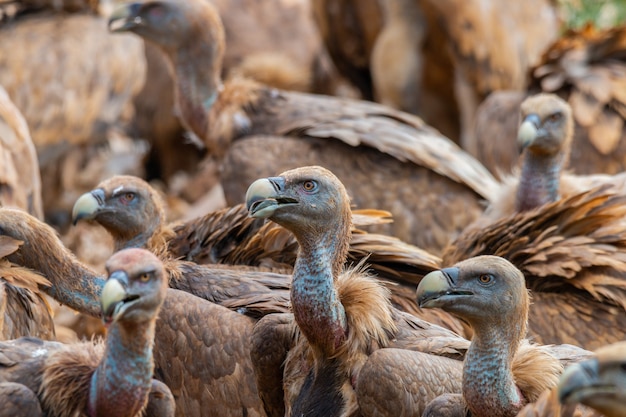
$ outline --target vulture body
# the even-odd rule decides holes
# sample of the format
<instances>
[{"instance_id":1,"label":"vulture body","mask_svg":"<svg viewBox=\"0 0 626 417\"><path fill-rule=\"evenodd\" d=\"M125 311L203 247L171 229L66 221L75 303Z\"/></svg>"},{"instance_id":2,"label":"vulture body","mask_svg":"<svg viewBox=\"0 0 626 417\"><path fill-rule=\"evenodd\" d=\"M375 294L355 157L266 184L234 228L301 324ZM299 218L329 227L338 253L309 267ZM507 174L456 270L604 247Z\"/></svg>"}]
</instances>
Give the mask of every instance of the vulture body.
<instances>
[{"instance_id":1,"label":"vulture body","mask_svg":"<svg viewBox=\"0 0 626 417\"><path fill-rule=\"evenodd\" d=\"M39 218L43 217L41 181L36 151L25 119L12 102L4 88L0 87L0 159L2 163L0 170L0 206L20 208Z\"/></svg>"},{"instance_id":2,"label":"vulture body","mask_svg":"<svg viewBox=\"0 0 626 417\"><path fill-rule=\"evenodd\" d=\"M297 255L298 245L292 233L275 223L249 217L246 207L242 204L215 212L184 223L166 224L162 200L155 189L140 178L128 176L115 176L99 184L97 188L79 198L73 209L73 221L86 220L93 221L105 227L113 236L116 250L128 247L143 247L161 255L206 264L226 264L247 267L251 270L271 271L291 274ZM423 275L439 267L440 261L437 257L392 237L364 232L353 228L347 262L356 263L367 256L368 266L382 280L391 282L388 286L394 306L428 321L450 329L462 335L469 336L463 323L437 311L419 309L414 300L413 294L417 284ZM378 217L386 213L370 210L363 213L351 213L356 226L375 224L387 219ZM291 278L284 275L283 288L289 288ZM281 288L278 282L273 287Z\"/></svg>"},{"instance_id":3,"label":"vulture body","mask_svg":"<svg viewBox=\"0 0 626 417\"><path fill-rule=\"evenodd\" d=\"M459 384L462 350L467 341L437 327L404 315L391 307L388 291L365 272L361 265L344 270L345 257L348 249L351 217L349 201L345 188L331 172L321 167L314 166L294 169L275 177L256 180L248 189L245 202L254 218L268 218L293 232L300 246L294 269L291 289L292 315L269 315L260 320L254 331L252 356L261 396L269 415L317 415L340 416L380 415L399 416L420 414L428 399L444 392L457 392ZM407 385L396 385L408 369L415 369L414 373L406 376ZM435 383L436 375L446 375ZM391 408L382 411L383 405Z\"/></svg>"},{"instance_id":4,"label":"vulture body","mask_svg":"<svg viewBox=\"0 0 626 417\"><path fill-rule=\"evenodd\" d=\"M218 414L222 416L263 416L264 412L257 390L250 358L250 336L255 321L251 318L183 291L169 288L157 321L153 351L155 364L154 377L169 386L176 402L176 416L206 416ZM23 212L9 209L0 209L0 235L26 242L6 258L10 261L39 272L51 282L51 287L45 288L45 292L61 303L80 312L96 316L101 314L97 300L104 284L103 278L79 262L62 244L50 227ZM242 304L235 298L229 298L228 287L223 294L215 295L233 301L231 308L246 312L249 307L245 302L247 293L242 296ZM255 301L260 306L271 304L273 300L259 297ZM240 278L240 274L233 274L232 279ZM230 276L222 274L223 279L228 280ZM191 281L186 285L193 286L195 282ZM199 284L206 285L204 278Z\"/></svg>"},{"instance_id":5,"label":"vulture body","mask_svg":"<svg viewBox=\"0 0 626 417\"><path fill-rule=\"evenodd\" d=\"M371 103L277 90L250 81L238 79L222 83L220 75L224 50L224 32L218 15L208 2L194 0L186 3L164 2L134 3L118 9L111 18L110 25L112 31L131 31L156 45L166 54L174 69L177 106L185 126L203 140L209 152L221 161L221 180L228 205L238 203L249 184L256 178L296 166L319 164L331 169L350 189L357 207L376 207L391 212L394 218L393 224L377 226L376 231L384 231L435 254L439 254L445 244L482 211L482 199L489 199L496 183L483 167L454 144L413 116ZM463 201L465 211L445 211L453 201ZM258 158L260 151L266 155L262 165ZM420 189L420 198L415 198L416 189ZM168 23L176 21L176 30Z\"/></svg>"},{"instance_id":6,"label":"vulture body","mask_svg":"<svg viewBox=\"0 0 626 417\"><path fill-rule=\"evenodd\" d=\"M567 368L561 377L558 388L559 399L565 404L578 403L584 404L595 409L607 417L616 417L626 415L626 342L622 341L599 348L595 352L595 357L575 364Z\"/></svg>"},{"instance_id":7,"label":"vulture body","mask_svg":"<svg viewBox=\"0 0 626 417\"><path fill-rule=\"evenodd\" d=\"M514 176L504 182L499 198L494 200L483 216L445 250L443 265L450 265L463 259L479 255L497 255L510 260L523 272L534 297L529 326L531 336L543 343L573 343L590 349L621 340L626 336L626 305L624 301L626 286L624 255L624 238L626 230L623 223L624 175L612 176L578 176L561 173L568 156L572 130L571 112L567 103L553 95L542 94L526 99L522 106L522 119L518 136L521 145L525 147L518 178Z\"/></svg>"},{"instance_id":8,"label":"vulture body","mask_svg":"<svg viewBox=\"0 0 626 417\"><path fill-rule=\"evenodd\" d=\"M313 20L308 0L269 0L261 2L250 0L212 0L224 23L225 36L228 47L225 52L222 73L223 77L244 76L275 87L290 90L335 94L341 85L337 72L329 58ZM190 181L181 192L184 198L195 202L199 188L205 192L214 185L218 173L211 171L211 177L203 174L203 167L200 163L203 152L198 150L198 143L189 140L175 112L174 86L167 62L160 51L149 42L145 47L147 70L144 88L135 99L136 115L133 121L137 136L147 138L152 144L148 167L148 177L164 178L169 184L180 171L189 173Z\"/></svg>"},{"instance_id":9,"label":"vulture body","mask_svg":"<svg viewBox=\"0 0 626 417\"><path fill-rule=\"evenodd\" d=\"M64 226L74 198L96 185L103 170L112 173L142 173L135 168L142 153L135 143L113 131L129 118L132 107L131 99L144 84L145 63L144 59L128 62L126 54L143 55L142 41L127 36L118 38L109 36L104 19L91 13L60 13L43 11L17 17L2 24L0 31L0 82L17 108L21 111L26 121L38 155L42 182L43 204L47 221ZM111 157L119 143L130 146L115 161Z\"/></svg>"},{"instance_id":10,"label":"vulture body","mask_svg":"<svg viewBox=\"0 0 626 417\"><path fill-rule=\"evenodd\" d=\"M152 380L153 365L152 348L157 315L167 291L167 281L159 260L148 252L136 248L114 254L107 263L109 278L102 290L101 300L103 318L109 325L106 342L89 342L67 345L28 338L18 339L0 344L0 377L3 383L21 384L23 389L37 394L33 401L40 404L44 415L66 417L78 415L99 416L139 416L146 407L151 390L165 396L171 404L174 400L171 393L162 383ZM154 416L174 416L173 408L161 400L166 407L154 409ZM0 396L5 394L1 387Z\"/></svg>"},{"instance_id":11,"label":"vulture body","mask_svg":"<svg viewBox=\"0 0 626 417\"><path fill-rule=\"evenodd\" d=\"M519 151L514 145L520 104L527 96L542 93L556 94L568 103L572 109L574 124L573 144L569 167L574 174L584 175L600 173L617 174L626 170L626 145L622 139L626 133L626 128L624 124L626 103L625 91L626 65L624 54L626 50L626 27L619 27L603 30L588 26L581 29L570 29L544 52L540 61L531 69L529 86L523 91L494 93L479 107L475 129L475 135L478 143L477 152L473 154L494 174L510 172L518 160Z\"/></svg>"},{"instance_id":12,"label":"vulture body","mask_svg":"<svg viewBox=\"0 0 626 417\"><path fill-rule=\"evenodd\" d=\"M429 405L425 415L467 416L468 409L473 417L514 416L528 403L536 400L542 392L556 386L563 367L558 357L551 354L551 350L558 347L532 345L525 340L530 299L523 274L505 259L493 256L483 256L468 259L448 268L432 272L425 276L418 286L417 299L421 306L427 308L440 308L466 319L475 331L463 365L463 383L462 395L448 396L443 404L440 400ZM446 401L454 411L444 407Z\"/></svg>"}]
</instances>

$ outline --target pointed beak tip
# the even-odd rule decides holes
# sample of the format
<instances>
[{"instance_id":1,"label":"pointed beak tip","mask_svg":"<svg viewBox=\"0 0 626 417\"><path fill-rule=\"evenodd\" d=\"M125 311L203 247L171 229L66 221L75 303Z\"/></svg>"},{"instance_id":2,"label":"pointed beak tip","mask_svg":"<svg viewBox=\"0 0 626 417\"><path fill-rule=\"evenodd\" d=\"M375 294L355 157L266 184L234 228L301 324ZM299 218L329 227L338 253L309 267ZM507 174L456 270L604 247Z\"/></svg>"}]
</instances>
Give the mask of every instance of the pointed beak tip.
<instances>
[{"instance_id":1,"label":"pointed beak tip","mask_svg":"<svg viewBox=\"0 0 626 417\"><path fill-rule=\"evenodd\" d=\"M88 192L79 197L75 203L72 210L72 222L75 226L81 219L89 219L93 217L93 216L100 207L100 203L94 196L91 192Z\"/></svg>"},{"instance_id":2,"label":"pointed beak tip","mask_svg":"<svg viewBox=\"0 0 626 417\"><path fill-rule=\"evenodd\" d=\"M266 178L262 178L255 181L248 187L245 198L246 206L249 211L254 208L254 204L260 201L271 197L275 195L275 190L271 182ZM251 215L255 215L253 211L251 211Z\"/></svg>"},{"instance_id":3,"label":"pointed beak tip","mask_svg":"<svg viewBox=\"0 0 626 417\"><path fill-rule=\"evenodd\" d=\"M448 280L445 275L440 269L429 273L423 277L418 286L416 293L417 300L420 307L429 307L429 301L432 301L432 297L438 294L446 292L450 287Z\"/></svg>"},{"instance_id":4,"label":"pointed beak tip","mask_svg":"<svg viewBox=\"0 0 626 417\"><path fill-rule=\"evenodd\" d=\"M123 32L128 31L137 25L140 21L139 17L135 15L140 7L140 3L128 3L130 4L122 5L114 10L109 17L107 24L108 30L113 33L118 32Z\"/></svg>"},{"instance_id":5,"label":"pointed beak tip","mask_svg":"<svg viewBox=\"0 0 626 417\"><path fill-rule=\"evenodd\" d=\"M105 321L108 320L114 319L114 310L116 304L125 299L126 295L126 291L120 280L113 278L109 278L106 282L102 290L100 298L102 311Z\"/></svg>"}]
</instances>

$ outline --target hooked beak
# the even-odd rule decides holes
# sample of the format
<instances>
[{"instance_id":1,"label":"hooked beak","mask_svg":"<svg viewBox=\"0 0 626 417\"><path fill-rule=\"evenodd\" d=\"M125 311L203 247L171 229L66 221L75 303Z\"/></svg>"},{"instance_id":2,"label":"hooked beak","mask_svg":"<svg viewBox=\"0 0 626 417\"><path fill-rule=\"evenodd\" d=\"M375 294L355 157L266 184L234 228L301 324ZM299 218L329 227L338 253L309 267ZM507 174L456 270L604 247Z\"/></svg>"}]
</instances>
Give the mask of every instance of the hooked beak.
<instances>
[{"instance_id":1,"label":"hooked beak","mask_svg":"<svg viewBox=\"0 0 626 417\"><path fill-rule=\"evenodd\" d=\"M285 205L295 204L299 203L295 199L281 196L286 186L284 177L270 177L257 180L250 185L246 193L246 205L251 217L256 218L270 218L278 208Z\"/></svg>"},{"instance_id":2,"label":"hooked beak","mask_svg":"<svg viewBox=\"0 0 626 417\"><path fill-rule=\"evenodd\" d=\"M471 293L464 291L458 291L455 289L458 278L459 268L455 267L451 267L428 273L423 277L418 286L416 294L419 306L423 308L433 308L440 307L450 296L454 297L462 295L471 295Z\"/></svg>"},{"instance_id":3,"label":"hooked beak","mask_svg":"<svg viewBox=\"0 0 626 417\"><path fill-rule=\"evenodd\" d=\"M100 299L103 318L105 324L110 324L118 319L126 310L130 304L139 298L140 296L129 294L126 289L129 284L128 275L123 271L113 271L110 275L102 290Z\"/></svg>"},{"instance_id":4,"label":"hooked beak","mask_svg":"<svg viewBox=\"0 0 626 417\"><path fill-rule=\"evenodd\" d=\"M534 142L539 133L539 127L541 122L539 117L537 114L531 113L525 117L518 130L517 140L520 151L520 153L527 147Z\"/></svg>"},{"instance_id":5,"label":"hooked beak","mask_svg":"<svg viewBox=\"0 0 626 417\"><path fill-rule=\"evenodd\" d=\"M598 384L598 362L596 358L592 358L572 365L566 368L562 374L558 386L558 391L559 401L564 404L569 403L577 403L592 394L596 393L606 392L606 389Z\"/></svg>"},{"instance_id":6,"label":"hooked beak","mask_svg":"<svg viewBox=\"0 0 626 417\"><path fill-rule=\"evenodd\" d=\"M72 214L72 220L74 226L79 221L83 219L88 220L93 219L100 209L104 208L105 194L102 189L96 189L84 194L78 198L73 207Z\"/></svg>"},{"instance_id":7,"label":"hooked beak","mask_svg":"<svg viewBox=\"0 0 626 417\"><path fill-rule=\"evenodd\" d=\"M138 14L142 4L140 3L130 3L119 7L113 11L109 18L108 25L109 31L114 32L125 32L140 26L144 23Z\"/></svg>"}]
</instances>

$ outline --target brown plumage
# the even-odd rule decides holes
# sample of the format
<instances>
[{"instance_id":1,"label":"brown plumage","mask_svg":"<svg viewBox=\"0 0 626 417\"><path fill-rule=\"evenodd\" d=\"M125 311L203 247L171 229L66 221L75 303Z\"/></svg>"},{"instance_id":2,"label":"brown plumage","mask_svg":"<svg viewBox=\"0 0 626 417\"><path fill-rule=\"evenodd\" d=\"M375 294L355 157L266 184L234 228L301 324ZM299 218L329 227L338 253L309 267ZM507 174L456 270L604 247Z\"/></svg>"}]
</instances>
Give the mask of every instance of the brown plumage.
<instances>
[{"instance_id":1,"label":"brown plumage","mask_svg":"<svg viewBox=\"0 0 626 417\"><path fill-rule=\"evenodd\" d=\"M251 318L183 291L169 289L157 322L154 347L155 377L169 387L176 401L176 416L206 416L217 414L221 416L264 416L258 394L250 359L250 334L255 321ZM27 242L8 257L10 261L41 272L53 285L45 291L59 302L83 313L99 316L100 307L96 301L105 281L96 273L83 265L63 246L50 227L23 212L7 209L0 209L0 234ZM258 299L258 304L270 304L272 300ZM229 297L228 290L218 296ZM244 311L249 305L245 304L240 306ZM229 279L228 274L223 274L224 279Z\"/></svg>"},{"instance_id":2,"label":"brown plumage","mask_svg":"<svg viewBox=\"0 0 626 417\"><path fill-rule=\"evenodd\" d=\"M494 200L483 216L445 250L443 265L449 265L469 257L485 254L502 256L515 264L526 276L528 286L534 293L534 307L530 316L530 333L539 341L546 343L573 343L592 348L620 340L626 335L626 305L623 301L626 288L623 239L625 231L623 223L624 175L579 176L561 173L568 156L572 130L571 112L567 103L553 95L540 94L525 100L522 106L523 121L518 136L524 148L519 176L513 176L504 182L499 198Z\"/></svg>"},{"instance_id":3,"label":"brown plumage","mask_svg":"<svg viewBox=\"0 0 626 417\"><path fill-rule=\"evenodd\" d=\"M474 155L493 172L509 172L517 160L518 150L513 145L518 119L519 106L526 96L543 92L556 94L571 105L575 126L572 151L570 158L570 169L577 174L588 174L601 173L616 174L626 170L626 146L621 139L626 131L624 124L626 97L622 96L626 88L624 81L626 70L624 55L626 48L626 28L622 27L600 30L589 25L579 30L570 29L544 52L541 59L530 72L530 82L528 88L522 92L494 93L481 107L478 113L475 134L480 144Z\"/></svg>"},{"instance_id":4,"label":"brown plumage","mask_svg":"<svg viewBox=\"0 0 626 417\"><path fill-rule=\"evenodd\" d=\"M99 181L91 167L85 167L97 148L112 146L112 128L128 120L132 96L138 92L144 82L145 64L144 59L128 62L127 53L142 54L142 43L132 37L116 38L107 33L105 21L102 17L83 13L68 14L49 12L42 12L21 16L3 24L0 30L0 82L17 108L21 111L28 125L33 142L37 150L42 177L43 204L47 219L56 221L69 211L68 203L86 190L79 188L85 180L89 189ZM113 173L134 172L112 169ZM70 170L85 171L84 176Z\"/></svg>"},{"instance_id":5,"label":"brown plumage","mask_svg":"<svg viewBox=\"0 0 626 417\"><path fill-rule=\"evenodd\" d=\"M72 220L91 220L105 227L113 235L116 251L125 247L144 247L160 255L206 264L224 264L246 266L254 269L291 274L297 256L298 244L291 233L275 223L249 217L246 207L242 204L214 212L185 223L166 224L162 200L157 192L148 183L136 177L124 176L115 176L99 184L97 188L84 195L75 203ZM378 277L388 283L393 304L400 309L469 337L467 330L463 323L437 311L418 309L413 296L417 284L423 275L440 267L439 258L390 236L367 233L353 227L347 263L354 264L367 257L368 266ZM386 213L372 210L352 214L353 223L356 227L387 221ZM291 278L285 275L283 287L289 289Z\"/></svg>"},{"instance_id":6,"label":"brown plumage","mask_svg":"<svg viewBox=\"0 0 626 417\"><path fill-rule=\"evenodd\" d=\"M516 2L511 4L499 1L468 1L446 0L429 2L439 11L440 21L446 32L455 70L454 77L455 90L461 117L461 142L464 149L475 155L479 146L472 134L475 116L478 105L493 91L506 89L523 90L527 84L526 71L538 62L545 48L556 38L559 28L558 17L553 3L548 0L535 0L528 2Z\"/></svg>"},{"instance_id":7,"label":"brown plumage","mask_svg":"<svg viewBox=\"0 0 626 417\"><path fill-rule=\"evenodd\" d=\"M153 362L152 348L158 311L162 304L167 290L167 281L160 261L146 250L130 249L114 254L107 263L109 278L102 290L100 299L103 317L109 325L106 343L90 342L66 345L24 338L2 344L0 350L3 360L0 369L3 381L19 383L33 392L37 391L42 410L49 416L73 416L77 415L104 416L112 415L133 417L138 416L145 407L154 384L159 386L159 394L168 396L171 403L175 400L162 383L152 381ZM172 407L166 407L170 417L174 415ZM156 415L168 416L154 409Z\"/></svg>"},{"instance_id":8,"label":"brown plumage","mask_svg":"<svg viewBox=\"0 0 626 417\"><path fill-rule=\"evenodd\" d=\"M419 413L428 399L440 393L458 390L460 362L430 354L459 358L467 341L437 327L402 314L391 307L388 291L368 275L361 264L349 269L343 269L349 243L351 220L350 205L346 190L335 176L326 169L316 166L293 169L275 177L259 179L249 187L246 200L252 217L268 218L288 229L295 235L300 247L294 269L291 296L293 315L269 315L260 321L254 330L252 356L261 395L269 415L326 415L330 416L385 415L403 415ZM385 379L406 367L414 370L412 384L396 385L398 377ZM446 379L431 384L433 375L446 375ZM413 352L396 349L380 349L387 347L418 350ZM383 411L383 404L392 408Z\"/></svg>"},{"instance_id":9,"label":"brown plumage","mask_svg":"<svg viewBox=\"0 0 626 417\"><path fill-rule=\"evenodd\" d=\"M536 400L541 393L556 385L563 368L558 358L552 355L549 346L530 345L525 339L530 299L523 274L505 259L493 256L482 256L465 260L451 267L430 273L421 281L417 291L418 302L424 308L440 308L466 319L475 332L464 362L462 402L458 402L453 416L465 416L468 409L473 417L504 416L515 416L525 404ZM440 415L435 408L432 415Z\"/></svg>"},{"instance_id":10,"label":"brown plumage","mask_svg":"<svg viewBox=\"0 0 626 417\"><path fill-rule=\"evenodd\" d=\"M560 404L559 400L557 386L541 394L539 398L535 402L528 404L518 413L516 417L602 417L604 416L594 410L584 406L575 404L565 405Z\"/></svg>"},{"instance_id":11,"label":"brown plumage","mask_svg":"<svg viewBox=\"0 0 626 417\"><path fill-rule=\"evenodd\" d=\"M383 27L384 19L381 6L378 0L341 0L337 1L327 0L312 0L311 3L314 19L329 54L340 73L356 87L364 99L370 100L374 98L371 75L369 66L371 53L377 37Z\"/></svg>"},{"instance_id":12,"label":"brown plumage","mask_svg":"<svg viewBox=\"0 0 626 417\"><path fill-rule=\"evenodd\" d=\"M43 213L41 194L41 180L36 152L25 119L11 101L5 90L0 85L0 159L2 163L0 170L0 206L21 208L42 219Z\"/></svg>"},{"instance_id":13,"label":"brown plumage","mask_svg":"<svg viewBox=\"0 0 626 417\"><path fill-rule=\"evenodd\" d=\"M39 286L47 286L51 284L45 278L34 271L18 266L5 258L18 250L23 242L7 236L0 236L0 340L7 340L25 336L31 336L51 340L55 339L55 330L50 308Z\"/></svg>"},{"instance_id":14,"label":"brown plumage","mask_svg":"<svg viewBox=\"0 0 626 417\"><path fill-rule=\"evenodd\" d=\"M384 231L437 254L443 245L482 210L481 199L490 197L495 181L480 165L447 139L425 125L420 119L371 103L274 90L250 81L230 80L223 84L220 75L224 46L224 32L216 11L208 2L196 1L183 2L135 3L117 10L109 23L113 31L133 31L161 48L173 64L176 81L177 104L185 125L203 140L211 154L218 157L224 156L221 179L227 202L231 205L240 201L248 184L256 178L296 166L319 164L331 169L350 189L357 207L375 207L392 212L394 223L376 227L376 231ZM445 211L452 199L463 201L465 210ZM180 23L175 32L163 19L174 19ZM435 214L429 208L435 205L439 207ZM261 153L266 156L261 162L257 156ZM415 190L419 190L420 198L415 197Z\"/></svg>"},{"instance_id":15,"label":"brown plumage","mask_svg":"<svg viewBox=\"0 0 626 417\"><path fill-rule=\"evenodd\" d=\"M595 357L573 365L566 369L561 377L558 388L558 393L560 401L566 404L582 403L597 410L607 417L617 417L626 415L626 342L624 341L601 347L595 351Z\"/></svg>"},{"instance_id":16,"label":"brown plumage","mask_svg":"<svg viewBox=\"0 0 626 417\"><path fill-rule=\"evenodd\" d=\"M243 76L277 88L331 94L336 94L341 81L325 49L312 17L309 1L271 0L260 2L252 0L212 0L224 23L225 36L228 47L225 51L222 73L223 77ZM175 106L173 83L166 60L154 45L146 44L147 73L144 88L135 99L136 115L133 120L137 135L149 140L152 145L148 169L150 178L157 177L170 181L178 171L188 172L194 179L204 174L198 173L202 152L197 150L197 145L183 138L187 136L174 110ZM205 192L215 183L201 184ZM198 184L191 184L187 187L197 191ZM184 195L192 201L196 201L190 196Z\"/></svg>"},{"instance_id":17,"label":"brown plumage","mask_svg":"<svg viewBox=\"0 0 626 417\"><path fill-rule=\"evenodd\" d=\"M444 257L444 265L450 265L460 260L479 255L497 255L509 260L524 273L528 288L533 292L533 305L529 319L529 332L533 339L542 343L572 343L591 349L626 338L626 279L625 246L626 230L623 225L624 207L624 196L599 188L546 205L534 210L504 218L478 230L470 230L450 246Z\"/></svg>"}]
</instances>

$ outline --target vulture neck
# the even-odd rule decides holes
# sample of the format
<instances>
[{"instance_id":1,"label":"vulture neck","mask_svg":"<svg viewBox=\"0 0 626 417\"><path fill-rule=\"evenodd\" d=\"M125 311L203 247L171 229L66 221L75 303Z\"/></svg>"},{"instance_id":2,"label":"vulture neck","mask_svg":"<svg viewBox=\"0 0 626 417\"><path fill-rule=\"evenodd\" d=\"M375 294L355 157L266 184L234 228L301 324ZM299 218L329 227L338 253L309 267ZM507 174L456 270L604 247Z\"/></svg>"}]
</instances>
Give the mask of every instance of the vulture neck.
<instances>
[{"instance_id":1,"label":"vulture neck","mask_svg":"<svg viewBox=\"0 0 626 417\"><path fill-rule=\"evenodd\" d=\"M526 315L518 311L516 315L511 315L495 322L477 324L471 323L474 330L474 335L465 359L463 373L463 395L472 415L477 417L498 416L515 416L526 402L525 398L516 385L514 379L511 365L520 343L526 332Z\"/></svg>"},{"instance_id":2,"label":"vulture neck","mask_svg":"<svg viewBox=\"0 0 626 417\"><path fill-rule=\"evenodd\" d=\"M561 169L564 164L565 157L563 154L551 155L539 155L526 151L523 160L522 169L516 196L516 212L531 210L542 205L554 202L560 198L559 191Z\"/></svg>"},{"instance_id":3,"label":"vulture neck","mask_svg":"<svg viewBox=\"0 0 626 417\"><path fill-rule=\"evenodd\" d=\"M337 223L328 228L321 234L313 232L300 234L295 233L300 246L298 256L294 267L293 280L291 288L291 300L295 319L300 329L312 347L324 356L332 355L344 342L346 338L346 320L345 311L334 284L342 269L347 255L350 232L350 215L339 218Z\"/></svg>"},{"instance_id":4,"label":"vulture neck","mask_svg":"<svg viewBox=\"0 0 626 417\"><path fill-rule=\"evenodd\" d=\"M100 318L101 312L99 297L105 282L104 278L98 276L88 268L84 266L54 237L55 241L41 242L37 247L30 243L23 245L20 251L24 254L20 260L15 262L19 265L30 268L40 273L52 283L52 287L42 287L43 291L60 303L80 312ZM29 248L32 252L26 252Z\"/></svg>"},{"instance_id":5,"label":"vulture neck","mask_svg":"<svg viewBox=\"0 0 626 417\"><path fill-rule=\"evenodd\" d=\"M208 133L209 121L209 112L217 101L223 88L220 72L223 58L218 46L201 42L197 42L188 48L182 48L173 55L172 61L175 83L175 100L178 111L187 129L191 130L199 139L205 139Z\"/></svg>"},{"instance_id":6,"label":"vulture neck","mask_svg":"<svg viewBox=\"0 0 626 417\"><path fill-rule=\"evenodd\" d=\"M119 235L114 239L115 252L128 248L143 248L151 250L154 248L159 248L161 243L166 244L165 239L159 239L159 237L166 233L161 224L161 218L157 221L151 222L146 230L134 233L127 236Z\"/></svg>"},{"instance_id":7,"label":"vulture neck","mask_svg":"<svg viewBox=\"0 0 626 417\"><path fill-rule=\"evenodd\" d=\"M133 416L138 415L147 400L152 383L153 364L152 355L152 348L155 332L155 320L144 323L133 324L115 323L108 330L104 356L92 377L88 405L90 417L105 416Z\"/></svg>"}]
</instances>

